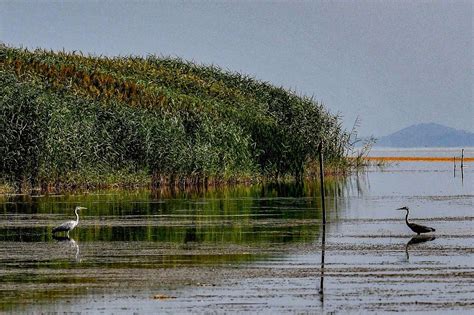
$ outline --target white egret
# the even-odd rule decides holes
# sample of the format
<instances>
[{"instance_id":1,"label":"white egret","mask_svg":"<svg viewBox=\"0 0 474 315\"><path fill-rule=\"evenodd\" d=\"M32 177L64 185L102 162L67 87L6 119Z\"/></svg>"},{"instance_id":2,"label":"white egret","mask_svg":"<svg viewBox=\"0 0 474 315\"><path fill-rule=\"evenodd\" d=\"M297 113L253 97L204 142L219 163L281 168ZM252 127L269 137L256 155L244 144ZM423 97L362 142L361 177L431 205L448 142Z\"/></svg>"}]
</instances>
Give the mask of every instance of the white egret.
<instances>
[{"instance_id":1,"label":"white egret","mask_svg":"<svg viewBox=\"0 0 474 315\"><path fill-rule=\"evenodd\" d=\"M67 232L67 236L69 237L69 232L75 228L78 225L79 221L79 216L78 211L86 209L88 209L83 207L78 206L75 208L76 220L73 220L65 222L62 224L52 229L53 234L59 232Z\"/></svg>"}]
</instances>

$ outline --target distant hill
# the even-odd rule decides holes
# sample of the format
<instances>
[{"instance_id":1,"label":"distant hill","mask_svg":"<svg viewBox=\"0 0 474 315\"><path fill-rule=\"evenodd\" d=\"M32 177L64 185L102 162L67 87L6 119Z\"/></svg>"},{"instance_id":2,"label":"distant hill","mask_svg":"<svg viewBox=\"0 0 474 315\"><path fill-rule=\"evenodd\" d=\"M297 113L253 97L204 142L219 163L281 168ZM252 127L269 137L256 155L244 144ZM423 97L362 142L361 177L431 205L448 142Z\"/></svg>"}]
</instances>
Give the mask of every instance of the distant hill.
<instances>
[{"instance_id":1,"label":"distant hill","mask_svg":"<svg viewBox=\"0 0 474 315\"><path fill-rule=\"evenodd\" d=\"M463 147L474 146L474 133L468 132L463 130L459 130L438 124L434 123L423 123L419 124L413 125L386 136L382 137L377 141L376 146L395 147Z\"/></svg>"}]
</instances>

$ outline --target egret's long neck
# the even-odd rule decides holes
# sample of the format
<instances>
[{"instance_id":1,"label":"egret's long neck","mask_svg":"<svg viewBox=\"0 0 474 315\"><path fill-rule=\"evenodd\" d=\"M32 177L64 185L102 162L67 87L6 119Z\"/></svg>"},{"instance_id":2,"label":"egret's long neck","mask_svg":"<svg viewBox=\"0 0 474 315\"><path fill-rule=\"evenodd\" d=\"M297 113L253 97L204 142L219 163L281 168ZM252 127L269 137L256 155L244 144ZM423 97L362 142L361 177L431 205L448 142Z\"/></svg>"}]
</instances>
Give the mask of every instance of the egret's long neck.
<instances>
[{"instance_id":1,"label":"egret's long neck","mask_svg":"<svg viewBox=\"0 0 474 315\"><path fill-rule=\"evenodd\" d=\"M75 211L76 217L76 221L78 224L79 220L79 216L77 210L78 212L77 208Z\"/></svg>"},{"instance_id":2,"label":"egret's long neck","mask_svg":"<svg viewBox=\"0 0 474 315\"><path fill-rule=\"evenodd\" d=\"M408 218L409 210L407 210L406 217L406 222L408 226Z\"/></svg>"}]
</instances>

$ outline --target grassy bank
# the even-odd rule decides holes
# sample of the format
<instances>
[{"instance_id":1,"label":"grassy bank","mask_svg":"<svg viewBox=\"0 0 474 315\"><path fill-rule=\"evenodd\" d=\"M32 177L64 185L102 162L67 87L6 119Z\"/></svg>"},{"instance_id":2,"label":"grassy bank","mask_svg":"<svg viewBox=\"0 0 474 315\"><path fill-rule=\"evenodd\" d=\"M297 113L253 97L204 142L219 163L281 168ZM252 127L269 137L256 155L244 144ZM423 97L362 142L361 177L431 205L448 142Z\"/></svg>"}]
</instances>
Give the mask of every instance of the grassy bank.
<instances>
[{"instance_id":1,"label":"grassy bank","mask_svg":"<svg viewBox=\"0 0 474 315\"><path fill-rule=\"evenodd\" d=\"M324 140L324 154L330 164L344 167L349 136L341 127L340 119L330 113L319 103L311 99L237 73L228 72L213 66L203 66L172 58L142 57L93 57L75 53L53 52L41 50L32 51L0 46L0 73L1 177L4 184L16 187L62 187L126 185L189 185L257 180L264 178L301 178L313 172L319 143Z\"/></svg>"}]
</instances>

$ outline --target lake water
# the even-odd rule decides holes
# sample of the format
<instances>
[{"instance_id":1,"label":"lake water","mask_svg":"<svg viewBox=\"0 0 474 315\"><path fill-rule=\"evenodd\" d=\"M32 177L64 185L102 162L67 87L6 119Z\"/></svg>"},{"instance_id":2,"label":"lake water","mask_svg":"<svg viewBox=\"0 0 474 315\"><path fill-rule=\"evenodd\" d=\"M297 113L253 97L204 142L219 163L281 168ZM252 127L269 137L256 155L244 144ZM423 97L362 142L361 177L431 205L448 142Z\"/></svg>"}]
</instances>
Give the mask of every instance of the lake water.
<instances>
[{"instance_id":1,"label":"lake water","mask_svg":"<svg viewBox=\"0 0 474 315\"><path fill-rule=\"evenodd\" d=\"M445 157L454 158L452 157L460 158L462 154L462 150L464 150L464 157L474 157L474 147L460 148L453 147L451 148L411 148L402 149L398 148L375 147L370 151L369 156L375 156L379 157L390 156L409 156L418 157Z\"/></svg>"},{"instance_id":2,"label":"lake water","mask_svg":"<svg viewBox=\"0 0 474 315\"><path fill-rule=\"evenodd\" d=\"M474 296L474 204L473 163L466 163L462 175L459 166L455 175L452 162L403 162L382 168L374 167L339 180L329 179L325 185L328 216L324 246L322 245L321 202L318 182L301 185L262 185L196 192L150 191L100 192L55 196L0 196L0 312L63 312L108 313L260 312L264 313L301 312L319 313L324 312L358 313L398 311L440 313L472 313ZM85 206L78 228L70 233L70 238L52 238L51 228L65 220L74 219L73 208L77 205ZM405 205L410 207L410 217L413 221L436 228L436 232L418 238L404 223L404 212L394 210ZM411 150L400 154L418 156L419 152ZM320 260L323 246L325 255L323 269ZM440 156L436 149L425 156ZM385 152L386 156L394 156L393 152Z\"/></svg>"}]
</instances>

